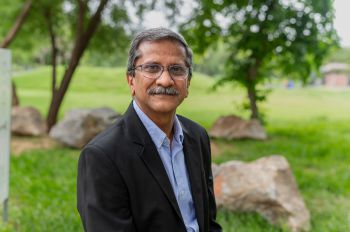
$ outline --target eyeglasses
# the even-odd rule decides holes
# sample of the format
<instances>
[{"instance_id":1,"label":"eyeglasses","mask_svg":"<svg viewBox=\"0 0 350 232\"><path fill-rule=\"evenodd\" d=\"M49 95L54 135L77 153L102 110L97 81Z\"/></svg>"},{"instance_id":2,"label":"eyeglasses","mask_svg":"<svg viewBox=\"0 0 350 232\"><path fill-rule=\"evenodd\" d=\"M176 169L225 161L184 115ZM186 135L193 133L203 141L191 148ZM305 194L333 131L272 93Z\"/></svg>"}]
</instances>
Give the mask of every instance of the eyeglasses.
<instances>
[{"instance_id":1,"label":"eyeglasses","mask_svg":"<svg viewBox=\"0 0 350 232\"><path fill-rule=\"evenodd\" d=\"M144 77L151 79L157 79L161 76L164 71L164 69L166 69L173 80L184 80L188 78L189 72L189 68L183 65L171 65L167 67L158 64L154 64L150 63L152 64L143 64L135 67L131 70L137 70L139 69Z\"/></svg>"}]
</instances>

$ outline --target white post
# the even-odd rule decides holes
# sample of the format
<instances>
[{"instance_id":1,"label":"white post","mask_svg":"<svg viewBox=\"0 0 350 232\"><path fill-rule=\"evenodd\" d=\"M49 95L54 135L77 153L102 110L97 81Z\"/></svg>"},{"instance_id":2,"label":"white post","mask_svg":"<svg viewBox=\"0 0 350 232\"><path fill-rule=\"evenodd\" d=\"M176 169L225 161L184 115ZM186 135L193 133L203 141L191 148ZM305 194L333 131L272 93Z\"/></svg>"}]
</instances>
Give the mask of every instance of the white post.
<instances>
[{"instance_id":1,"label":"white post","mask_svg":"<svg viewBox=\"0 0 350 232\"><path fill-rule=\"evenodd\" d=\"M6 223L8 219L8 208L9 186L9 175L10 153L10 145L11 125L10 121L11 117L12 97L11 78L11 54L9 50L4 49L0 49L0 203L3 203L3 219Z\"/></svg>"}]
</instances>

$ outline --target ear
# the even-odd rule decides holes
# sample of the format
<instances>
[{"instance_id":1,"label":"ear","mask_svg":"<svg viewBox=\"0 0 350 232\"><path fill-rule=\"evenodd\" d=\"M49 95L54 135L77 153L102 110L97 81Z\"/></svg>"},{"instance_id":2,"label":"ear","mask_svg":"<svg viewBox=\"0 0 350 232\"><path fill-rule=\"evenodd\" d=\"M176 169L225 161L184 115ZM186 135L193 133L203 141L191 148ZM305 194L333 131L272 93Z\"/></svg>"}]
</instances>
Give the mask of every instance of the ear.
<instances>
[{"instance_id":1,"label":"ear","mask_svg":"<svg viewBox=\"0 0 350 232\"><path fill-rule=\"evenodd\" d=\"M126 77L127 82L129 86L131 93L132 96L136 95L135 94L135 88L134 83L135 79L134 81L135 78L132 76L127 74Z\"/></svg>"}]
</instances>

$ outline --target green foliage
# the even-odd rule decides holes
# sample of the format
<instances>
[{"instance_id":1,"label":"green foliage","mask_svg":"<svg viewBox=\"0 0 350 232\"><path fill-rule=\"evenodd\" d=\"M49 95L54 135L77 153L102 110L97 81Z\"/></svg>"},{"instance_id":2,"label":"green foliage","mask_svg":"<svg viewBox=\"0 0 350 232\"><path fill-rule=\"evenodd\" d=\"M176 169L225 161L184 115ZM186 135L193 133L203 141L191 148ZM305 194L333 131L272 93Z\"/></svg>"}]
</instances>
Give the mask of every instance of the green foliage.
<instances>
[{"instance_id":1,"label":"green foliage","mask_svg":"<svg viewBox=\"0 0 350 232\"><path fill-rule=\"evenodd\" d=\"M226 43L228 58L226 62L225 75L217 84L223 84L228 81L235 81L246 87L253 95L260 90L255 87L278 73L291 78L300 79L305 82L309 78L311 71L317 71L327 53L332 46L336 45L338 39L333 24L333 9L331 0L321 1L301 0L293 2L272 0L260 1L219 1L201 0L190 21L182 25L182 31L194 47L195 52L203 53L209 46L222 40ZM256 101L260 98L250 99L250 105L252 112Z\"/></svg>"},{"instance_id":2,"label":"green foliage","mask_svg":"<svg viewBox=\"0 0 350 232\"><path fill-rule=\"evenodd\" d=\"M17 65L21 65L25 66L33 63L33 56L38 48L38 41L42 41L42 31L40 27L38 27L37 22L43 21L42 19L37 17L36 8L33 3L28 16L24 22L21 28L18 32L13 42L10 44L9 49L11 49L13 62ZM21 12L25 1L21 0L0 0L0 5L4 7L0 7L1 22L0 31L0 43L2 43L14 24L16 19ZM31 23L25 23L29 21ZM42 47L45 44L41 44Z\"/></svg>"},{"instance_id":3,"label":"green foliage","mask_svg":"<svg viewBox=\"0 0 350 232\"><path fill-rule=\"evenodd\" d=\"M2 6L0 9L1 18L0 37L0 41L2 42L6 35L9 31L13 25L13 23L22 10L23 2L25 1L21 0L0 0L0 5Z\"/></svg>"},{"instance_id":4,"label":"green foliage","mask_svg":"<svg viewBox=\"0 0 350 232\"><path fill-rule=\"evenodd\" d=\"M78 9L78 2L70 0L36 0L32 2L32 7L29 14L11 47L13 54L13 60L16 65L32 65L36 63L43 64L51 64L51 48L49 30L49 22L52 22L53 30L56 35L58 54L60 64L67 64L71 58L70 56L76 36ZM104 12L101 23L90 43L87 56L83 63L106 66L109 65L124 64L124 59L125 51L133 29L132 23L129 19L129 15L124 0L118 1L111 1ZM0 5L5 7L0 7L0 14L2 19L0 30L0 42L5 36L13 25L16 18L24 5L24 1L14 0L15 1L4 0L0 0ZM82 29L87 27L88 17L94 14L98 2L90 0L91 1L85 1L87 6L83 22ZM135 0L130 0L130 2L139 2ZM145 2L143 5L150 7ZM140 18L140 15L135 16Z\"/></svg>"},{"instance_id":5,"label":"green foliage","mask_svg":"<svg viewBox=\"0 0 350 232\"><path fill-rule=\"evenodd\" d=\"M83 65L84 63L96 66L120 66L125 64L127 55L127 49L131 38L130 31L127 31L132 28L132 24L129 18L126 7L123 1L116 1L108 7L105 12L103 16L103 20L101 24L98 28L95 35L92 39L88 50L87 51L86 57L83 61Z\"/></svg>"},{"instance_id":6,"label":"green foliage","mask_svg":"<svg viewBox=\"0 0 350 232\"><path fill-rule=\"evenodd\" d=\"M196 55L195 53L194 60L194 69L195 71L203 73L209 76L216 77L222 77L224 74L225 65L222 61L227 59L227 46L222 42L218 42L220 43L213 44L201 55Z\"/></svg>"}]
</instances>

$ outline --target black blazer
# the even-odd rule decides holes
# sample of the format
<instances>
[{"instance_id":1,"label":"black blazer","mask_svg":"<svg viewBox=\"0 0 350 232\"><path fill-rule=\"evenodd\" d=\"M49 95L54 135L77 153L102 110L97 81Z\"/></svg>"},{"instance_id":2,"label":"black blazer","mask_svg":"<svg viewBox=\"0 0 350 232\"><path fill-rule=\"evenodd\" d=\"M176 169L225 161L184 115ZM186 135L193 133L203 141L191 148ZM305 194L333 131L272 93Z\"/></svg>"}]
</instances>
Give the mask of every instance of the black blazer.
<instances>
[{"instance_id":1,"label":"black blazer","mask_svg":"<svg viewBox=\"0 0 350 232\"><path fill-rule=\"evenodd\" d=\"M77 206L86 232L115 232L119 231L136 232L185 232L186 230L171 184L153 141L137 115L131 104L123 117L111 127L100 134L84 147L79 160L77 184ZM213 179L211 169L210 145L208 136L204 128L186 118L178 116L184 132L184 152L198 224L201 232L215 231L221 231L221 227L215 222L216 214L216 208L213 190Z\"/></svg>"}]
</instances>

